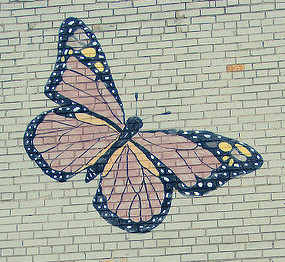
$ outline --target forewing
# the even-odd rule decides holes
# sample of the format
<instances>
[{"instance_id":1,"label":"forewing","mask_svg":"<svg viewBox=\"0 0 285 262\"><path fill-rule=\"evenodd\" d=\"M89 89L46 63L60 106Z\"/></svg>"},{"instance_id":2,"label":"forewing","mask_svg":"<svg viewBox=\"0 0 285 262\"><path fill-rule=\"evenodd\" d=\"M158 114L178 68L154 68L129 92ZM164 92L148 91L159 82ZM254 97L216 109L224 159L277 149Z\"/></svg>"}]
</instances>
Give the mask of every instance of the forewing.
<instances>
[{"instance_id":1,"label":"forewing","mask_svg":"<svg viewBox=\"0 0 285 262\"><path fill-rule=\"evenodd\" d=\"M158 158L169 168L166 172L175 173L176 177L175 187L181 193L185 195L202 195L222 185L232 178L249 173L261 167L263 161L260 155L250 146L233 139L232 139L206 131L190 131L186 132L171 130L166 130L162 131L158 131L140 132L132 139L154 154Z\"/></svg>"},{"instance_id":2,"label":"forewing","mask_svg":"<svg viewBox=\"0 0 285 262\"><path fill-rule=\"evenodd\" d=\"M125 117L122 103L117 90L113 81L109 66L108 66L105 55L96 37L86 25L80 20L76 18L68 18L62 23L59 34L58 55L57 61L53 72L48 80L45 90L45 94L52 100L62 106L78 105L103 116L114 122L117 126L125 123ZM85 36L86 40L80 40L77 34L78 31Z\"/></svg>"},{"instance_id":3,"label":"forewing","mask_svg":"<svg viewBox=\"0 0 285 262\"><path fill-rule=\"evenodd\" d=\"M114 127L103 120L95 116L92 112L84 113L70 113L71 108L62 107L45 112L34 119L28 126L24 136L24 145L28 154L47 175L61 182L65 181L78 173L94 164L100 155L102 154L117 140L119 133Z\"/></svg>"},{"instance_id":4,"label":"forewing","mask_svg":"<svg viewBox=\"0 0 285 262\"><path fill-rule=\"evenodd\" d=\"M129 232L141 233L148 232L160 224L167 214L171 204L172 192L173 188L171 183L167 183L171 178L162 179L161 175L161 169L166 167L156 165L160 161L155 158L151 159L149 153L138 145L128 141L125 145L115 150L105 162L98 190L94 198L93 205L103 218L113 225L121 228Z\"/></svg>"}]
</instances>

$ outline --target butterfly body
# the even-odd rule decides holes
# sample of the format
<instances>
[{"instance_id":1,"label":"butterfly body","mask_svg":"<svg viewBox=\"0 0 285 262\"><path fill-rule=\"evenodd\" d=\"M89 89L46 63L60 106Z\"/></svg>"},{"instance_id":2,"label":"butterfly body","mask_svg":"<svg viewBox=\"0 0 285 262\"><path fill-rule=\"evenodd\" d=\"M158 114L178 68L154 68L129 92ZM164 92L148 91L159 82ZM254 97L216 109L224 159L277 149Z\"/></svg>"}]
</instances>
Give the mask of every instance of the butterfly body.
<instances>
[{"instance_id":1,"label":"butterfly body","mask_svg":"<svg viewBox=\"0 0 285 262\"><path fill-rule=\"evenodd\" d=\"M126 123L125 129L129 134L130 132L131 137L130 138L134 136L143 126L143 122L139 117L135 116L129 118L128 119Z\"/></svg>"},{"instance_id":2,"label":"butterfly body","mask_svg":"<svg viewBox=\"0 0 285 262\"><path fill-rule=\"evenodd\" d=\"M207 131L153 130L143 130L143 121L137 116L130 117L126 121L122 102L116 88L104 53L96 37L82 21L76 18L67 18L60 27L58 50L58 57L53 71L45 87L45 95L60 106L43 113L30 122L24 135L24 146L29 156L42 170L48 176L60 182L64 182L82 172L86 172L85 182L89 182L95 178L99 178L99 185L92 204L102 217L111 224L129 232L140 233L148 232L160 224L168 213L171 205L173 189L184 195L201 196L220 187L232 178L247 174L261 167L263 163L262 158L254 148L242 142ZM80 31L79 37L74 36Z\"/></svg>"}]
</instances>

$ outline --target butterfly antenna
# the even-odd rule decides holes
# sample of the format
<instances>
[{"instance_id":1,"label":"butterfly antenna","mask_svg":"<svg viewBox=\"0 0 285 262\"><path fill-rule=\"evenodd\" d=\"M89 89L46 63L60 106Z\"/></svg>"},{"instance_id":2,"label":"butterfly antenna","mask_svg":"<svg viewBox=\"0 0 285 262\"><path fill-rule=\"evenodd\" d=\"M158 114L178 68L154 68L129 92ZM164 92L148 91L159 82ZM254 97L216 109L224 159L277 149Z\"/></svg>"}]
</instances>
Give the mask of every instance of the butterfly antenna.
<instances>
[{"instance_id":1,"label":"butterfly antenna","mask_svg":"<svg viewBox=\"0 0 285 262\"><path fill-rule=\"evenodd\" d=\"M171 114L171 111L166 111L166 112L158 114L148 116L142 119L143 120L144 120L151 117L162 115L167 115Z\"/></svg>"},{"instance_id":2,"label":"butterfly antenna","mask_svg":"<svg viewBox=\"0 0 285 262\"><path fill-rule=\"evenodd\" d=\"M138 94L136 91L135 95L136 105L136 117L138 114L137 115L138 108L138 103L137 105L138 99Z\"/></svg>"}]
</instances>

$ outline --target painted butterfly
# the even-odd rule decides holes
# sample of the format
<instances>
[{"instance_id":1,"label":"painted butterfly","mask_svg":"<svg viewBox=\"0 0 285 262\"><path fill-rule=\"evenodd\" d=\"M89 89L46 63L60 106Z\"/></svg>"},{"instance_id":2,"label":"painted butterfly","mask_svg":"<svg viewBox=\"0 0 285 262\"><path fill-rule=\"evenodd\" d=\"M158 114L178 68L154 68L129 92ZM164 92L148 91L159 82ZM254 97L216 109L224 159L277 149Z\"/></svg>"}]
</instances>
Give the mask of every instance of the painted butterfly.
<instances>
[{"instance_id":1,"label":"painted butterfly","mask_svg":"<svg viewBox=\"0 0 285 262\"><path fill-rule=\"evenodd\" d=\"M171 204L173 189L184 195L202 195L217 188L231 179L251 172L261 167L263 163L262 157L250 146L241 142L207 131L190 131L164 130L141 131L143 124L142 120L136 116L131 117L126 120L122 102L116 88L104 53L96 37L82 21L76 18L68 18L62 24L59 32L58 55L55 67L45 87L45 95L60 106L43 113L30 122L24 135L24 146L30 158L35 161L45 174L60 182L64 182L82 171L86 171L85 181L89 182L96 177L100 178L99 185L92 204L103 218L113 225L129 232L141 233L148 232L160 224L168 213Z\"/></svg>"}]
</instances>

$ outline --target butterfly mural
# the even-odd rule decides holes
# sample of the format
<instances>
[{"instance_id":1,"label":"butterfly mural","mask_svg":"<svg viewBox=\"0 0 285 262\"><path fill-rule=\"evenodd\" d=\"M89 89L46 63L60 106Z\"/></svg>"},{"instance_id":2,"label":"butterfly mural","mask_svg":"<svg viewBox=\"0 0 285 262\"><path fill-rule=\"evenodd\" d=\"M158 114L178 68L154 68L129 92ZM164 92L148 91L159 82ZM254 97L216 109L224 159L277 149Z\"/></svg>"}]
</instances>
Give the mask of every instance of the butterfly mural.
<instances>
[{"instance_id":1,"label":"butterfly mural","mask_svg":"<svg viewBox=\"0 0 285 262\"><path fill-rule=\"evenodd\" d=\"M159 225L168 214L171 204L174 188L183 195L188 196L192 195L201 196L221 186L231 179L254 171L262 166L263 162L262 157L250 145L207 131L156 130L144 131L142 120L137 116L132 116L126 120L123 105L115 85L104 53L96 37L83 21L76 18L67 18L61 25L59 32L58 55L54 69L45 86L45 93L48 98L57 103L58 107L41 114L31 121L24 135L24 146L29 156L42 169L43 173L60 182L64 182L81 172L86 172L85 181L88 183L98 176L99 184L93 203L95 208L103 218L111 224L129 232L140 233L148 232Z\"/></svg>"}]
</instances>

